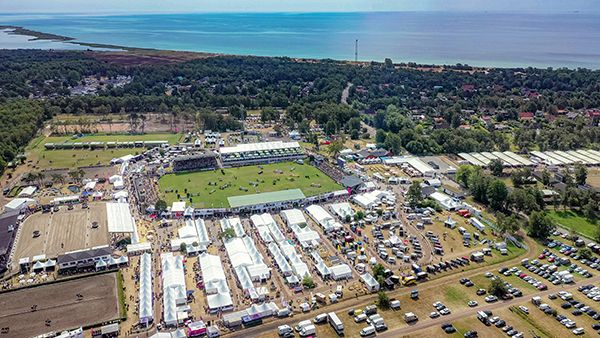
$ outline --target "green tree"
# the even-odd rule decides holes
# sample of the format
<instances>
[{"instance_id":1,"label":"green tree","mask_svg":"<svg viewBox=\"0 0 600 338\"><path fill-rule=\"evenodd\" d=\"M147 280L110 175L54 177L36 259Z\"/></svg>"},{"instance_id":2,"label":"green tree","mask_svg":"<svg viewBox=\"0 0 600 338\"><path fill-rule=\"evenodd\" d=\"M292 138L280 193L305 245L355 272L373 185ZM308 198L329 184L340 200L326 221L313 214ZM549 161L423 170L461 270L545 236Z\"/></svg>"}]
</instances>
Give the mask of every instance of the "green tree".
<instances>
[{"instance_id":1,"label":"green tree","mask_svg":"<svg viewBox=\"0 0 600 338\"><path fill-rule=\"evenodd\" d=\"M469 178L475 169L473 166L469 165L460 165L458 169L456 175L456 181L458 182L465 187L469 188L468 187Z\"/></svg>"},{"instance_id":2,"label":"green tree","mask_svg":"<svg viewBox=\"0 0 600 338\"><path fill-rule=\"evenodd\" d=\"M593 221L595 220L597 216L596 214L598 206L597 202L592 199L590 199L590 200L583 208L583 214L588 220Z\"/></svg>"},{"instance_id":3,"label":"green tree","mask_svg":"<svg viewBox=\"0 0 600 338\"><path fill-rule=\"evenodd\" d=\"M158 212L167 210L167 205L166 201L160 199L156 201L155 206L154 206L156 211L158 211Z\"/></svg>"},{"instance_id":4,"label":"green tree","mask_svg":"<svg viewBox=\"0 0 600 338\"><path fill-rule=\"evenodd\" d=\"M490 182L487 188L487 198L489 201L490 207L495 210L500 210L504 209L505 202L506 202L509 194L508 190L504 182L496 179Z\"/></svg>"},{"instance_id":5,"label":"green tree","mask_svg":"<svg viewBox=\"0 0 600 338\"><path fill-rule=\"evenodd\" d=\"M532 237L539 239L545 239L549 237L556 228L555 224L552 219L543 212L534 211L530 214L528 224L528 234Z\"/></svg>"},{"instance_id":6,"label":"green tree","mask_svg":"<svg viewBox=\"0 0 600 338\"><path fill-rule=\"evenodd\" d=\"M575 181L577 185L584 185L586 184L587 176L587 168L583 165L579 163L575 165Z\"/></svg>"},{"instance_id":7,"label":"green tree","mask_svg":"<svg viewBox=\"0 0 600 338\"><path fill-rule=\"evenodd\" d=\"M490 285L488 289L488 293L494 295L498 297L502 297L508 293L508 289L503 280L499 278L495 278L490 281Z\"/></svg>"},{"instance_id":8,"label":"green tree","mask_svg":"<svg viewBox=\"0 0 600 338\"><path fill-rule=\"evenodd\" d=\"M388 309L390 306L390 300L387 294L383 291L379 291L378 294L377 304L379 308L384 309Z\"/></svg>"},{"instance_id":9,"label":"green tree","mask_svg":"<svg viewBox=\"0 0 600 338\"><path fill-rule=\"evenodd\" d=\"M182 242L180 245L180 252L185 253L186 253L187 245L186 243Z\"/></svg>"},{"instance_id":10,"label":"green tree","mask_svg":"<svg viewBox=\"0 0 600 338\"><path fill-rule=\"evenodd\" d=\"M303 278L302 283L303 286L308 289L311 289L315 287L315 284L311 276L307 273Z\"/></svg>"},{"instance_id":11,"label":"green tree","mask_svg":"<svg viewBox=\"0 0 600 338\"><path fill-rule=\"evenodd\" d=\"M492 174L493 175L498 177L502 176L503 172L503 164L502 160L498 159L494 159L489 162L488 167Z\"/></svg>"},{"instance_id":12,"label":"green tree","mask_svg":"<svg viewBox=\"0 0 600 338\"><path fill-rule=\"evenodd\" d=\"M582 259L586 259L589 260L593 258L593 253L589 248L585 247L579 250L579 255Z\"/></svg>"},{"instance_id":13,"label":"green tree","mask_svg":"<svg viewBox=\"0 0 600 338\"><path fill-rule=\"evenodd\" d=\"M417 207L423 199L422 193L422 189L420 183L422 182L418 181L413 181L407 192L406 196L410 206L413 208Z\"/></svg>"},{"instance_id":14,"label":"green tree","mask_svg":"<svg viewBox=\"0 0 600 338\"><path fill-rule=\"evenodd\" d=\"M330 143L330 144L328 148L327 147L327 152L331 157L336 158L339 154L344 148L344 145L342 141L343 140L337 139Z\"/></svg>"},{"instance_id":15,"label":"green tree","mask_svg":"<svg viewBox=\"0 0 600 338\"><path fill-rule=\"evenodd\" d=\"M498 213L496 216L497 220L497 227L498 231L502 236L507 235L511 235L517 232L520 228L520 223L516 216L514 215L507 216L502 213Z\"/></svg>"},{"instance_id":16,"label":"green tree","mask_svg":"<svg viewBox=\"0 0 600 338\"><path fill-rule=\"evenodd\" d=\"M386 133L385 131L381 129L377 129L375 139L377 144L384 144L386 139Z\"/></svg>"},{"instance_id":17,"label":"green tree","mask_svg":"<svg viewBox=\"0 0 600 338\"><path fill-rule=\"evenodd\" d=\"M234 229L232 228L227 228L221 232L219 236L221 238L227 240L236 237L236 234Z\"/></svg>"}]
</instances>

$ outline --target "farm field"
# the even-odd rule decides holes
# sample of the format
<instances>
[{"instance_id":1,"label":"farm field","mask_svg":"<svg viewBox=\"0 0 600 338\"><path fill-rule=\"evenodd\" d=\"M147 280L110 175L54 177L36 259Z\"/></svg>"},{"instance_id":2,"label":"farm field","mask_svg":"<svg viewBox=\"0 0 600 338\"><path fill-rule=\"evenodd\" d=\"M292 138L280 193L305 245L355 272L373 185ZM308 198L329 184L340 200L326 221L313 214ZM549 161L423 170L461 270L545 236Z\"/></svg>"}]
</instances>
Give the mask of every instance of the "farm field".
<instances>
[{"instance_id":1,"label":"farm field","mask_svg":"<svg viewBox=\"0 0 600 338\"><path fill-rule=\"evenodd\" d=\"M590 238L594 238L596 236L597 226L595 223L591 222L582 215L577 213L573 211L549 211L548 214L552 219L560 225L568 229L570 229L583 235Z\"/></svg>"},{"instance_id":2,"label":"farm field","mask_svg":"<svg viewBox=\"0 0 600 338\"><path fill-rule=\"evenodd\" d=\"M194 206L202 208L223 207L229 207L227 197L285 190L299 188L307 196L311 196L342 189L342 187L325 174L315 167L306 164L302 165L291 162L286 162L256 166L249 166L210 171L169 174L162 177L159 181L160 191L163 199L169 204L180 199L189 202ZM186 191L190 196L186 198Z\"/></svg>"}]
</instances>

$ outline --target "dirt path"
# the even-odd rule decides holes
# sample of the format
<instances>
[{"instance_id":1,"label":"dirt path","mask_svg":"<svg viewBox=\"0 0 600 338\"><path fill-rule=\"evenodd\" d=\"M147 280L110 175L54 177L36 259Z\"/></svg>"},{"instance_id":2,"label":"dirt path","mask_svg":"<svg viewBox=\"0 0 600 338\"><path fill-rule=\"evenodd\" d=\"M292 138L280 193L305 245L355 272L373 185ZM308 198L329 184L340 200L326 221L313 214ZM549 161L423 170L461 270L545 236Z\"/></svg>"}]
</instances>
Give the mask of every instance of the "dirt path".
<instances>
[{"instance_id":1,"label":"dirt path","mask_svg":"<svg viewBox=\"0 0 600 338\"><path fill-rule=\"evenodd\" d=\"M486 271L494 270L501 266L507 266L519 263L524 257L533 258L538 256L537 243L528 238L526 242L528 249L525 255L518 256L512 259L494 264L481 266L465 272L461 274L454 273L434 279L418 284L418 287L421 292L434 289L439 289L441 285L451 283L456 283L457 276L464 277L472 277ZM277 326L290 322L288 317L283 319L276 319L256 327L250 328L224 335L230 337L258 337L265 333L276 330ZM356 298L343 301L339 303L329 305L323 308L323 311L345 312L349 309L364 306L373 302L377 296L376 294L369 294ZM387 292L389 298L398 298L402 295L406 296L410 294L412 288L400 288L395 291ZM295 315L292 321L297 322L308 319L312 319L315 315L314 311L308 313ZM600 276L595 278L586 280L586 284L596 279L600 280ZM498 306L506 306L506 302L500 302ZM412 327L406 329L412 331L417 330ZM390 330L397 335L400 334L395 330ZM435 325L439 322L434 322L430 325ZM387 337L394 337L394 335L387 335ZM429 327L423 323L424 327Z\"/></svg>"},{"instance_id":2,"label":"dirt path","mask_svg":"<svg viewBox=\"0 0 600 338\"><path fill-rule=\"evenodd\" d=\"M343 104L348 104L347 101L347 100L349 96L349 91L353 84L349 82L348 82L346 87L344 89L342 93L340 102Z\"/></svg>"}]
</instances>

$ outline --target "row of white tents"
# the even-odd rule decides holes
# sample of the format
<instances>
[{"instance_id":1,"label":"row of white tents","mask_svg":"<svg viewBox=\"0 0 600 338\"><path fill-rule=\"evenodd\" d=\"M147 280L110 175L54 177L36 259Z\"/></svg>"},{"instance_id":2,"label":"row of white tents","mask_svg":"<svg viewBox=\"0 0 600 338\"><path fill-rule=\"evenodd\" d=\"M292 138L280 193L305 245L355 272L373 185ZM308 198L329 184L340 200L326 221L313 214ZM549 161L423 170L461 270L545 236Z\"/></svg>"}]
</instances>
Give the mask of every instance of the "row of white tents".
<instances>
[{"instance_id":1,"label":"row of white tents","mask_svg":"<svg viewBox=\"0 0 600 338\"><path fill-rule=\"evenodd\" d=\"M150 253L145 253L141 255L140 262L140 276L139 284L140 282L139 295L139 321L141 325L147 325L154 321L153 293L152 270L152 257Z\"/></svg>"}]
</instances>

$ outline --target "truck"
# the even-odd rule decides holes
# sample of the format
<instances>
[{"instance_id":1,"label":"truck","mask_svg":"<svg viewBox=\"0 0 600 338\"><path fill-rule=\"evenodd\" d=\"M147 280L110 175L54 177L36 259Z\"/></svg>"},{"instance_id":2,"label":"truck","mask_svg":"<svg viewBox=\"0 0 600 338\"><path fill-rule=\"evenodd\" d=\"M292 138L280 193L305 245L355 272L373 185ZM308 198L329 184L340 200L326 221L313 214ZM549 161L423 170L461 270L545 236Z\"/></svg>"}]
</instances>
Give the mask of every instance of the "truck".
<instances>
[{"instance_id":1,"label":"truck","mask_svg":"<svg viewBox=\"0 0 600 338\"><path fill-rule=\"evenodd\" d=\"M340 336L344 334L344 326L342 322L339 318L335 313L336 312L331 312L329 313L328 314L328 320L330 324L332 327L336 332Z\"/></svg>"},{"instance_id":2,"label":"truck","mask_svg":"<svg viewBox=\"0 0 600 338\"><path fill-rule=\"evenodd\" d=\"M477 314L477 319L481 321L484 325L488 326L492 325L491 324L489 320L489 316L483 311L478 311Z\"/></svg>"},{"instance_id":3,"label":"truck","mask_svg":"<svg viewBox=\"0 0 600 338\"><path fill-rule=\"evenodd\" d=\"M415 276L407 276L402 278L402 283L404 286L408 286L415 285L417 281Z\"/></svg>"}]
</instances>

